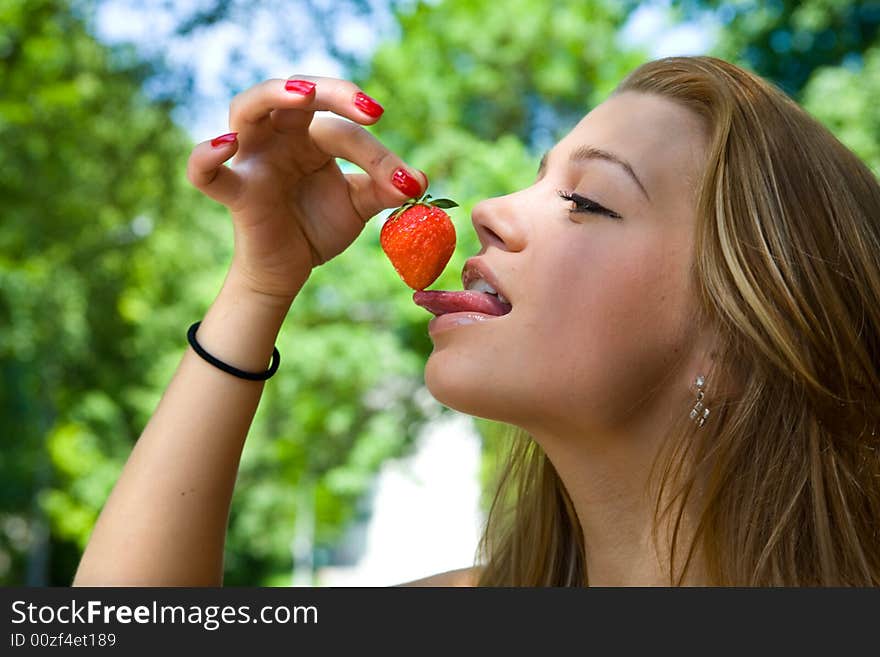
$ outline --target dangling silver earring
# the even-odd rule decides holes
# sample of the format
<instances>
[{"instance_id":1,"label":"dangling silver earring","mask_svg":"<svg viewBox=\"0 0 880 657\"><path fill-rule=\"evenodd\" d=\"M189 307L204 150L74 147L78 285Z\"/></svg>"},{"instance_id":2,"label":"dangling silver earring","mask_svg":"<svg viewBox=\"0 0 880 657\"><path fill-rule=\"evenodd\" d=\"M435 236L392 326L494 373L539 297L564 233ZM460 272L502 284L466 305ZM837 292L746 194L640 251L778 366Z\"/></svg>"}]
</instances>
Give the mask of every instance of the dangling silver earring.
<instances>
[{"instance_id":1,"label":"dangling silver earring","mask_svg":"<svg viewBox=\"0 0 880 657\"><path fill-rule=\"evenodd\" d=\"M696 399L696 403L690 413L690 419L696 422L699 428L703 427L704 424L710 413L710 410L703 404L704 392L703 387L705 384L705 379L703 375L698 375L694 383L694 384L698 391Z\"/></svg>"}]
</instances>

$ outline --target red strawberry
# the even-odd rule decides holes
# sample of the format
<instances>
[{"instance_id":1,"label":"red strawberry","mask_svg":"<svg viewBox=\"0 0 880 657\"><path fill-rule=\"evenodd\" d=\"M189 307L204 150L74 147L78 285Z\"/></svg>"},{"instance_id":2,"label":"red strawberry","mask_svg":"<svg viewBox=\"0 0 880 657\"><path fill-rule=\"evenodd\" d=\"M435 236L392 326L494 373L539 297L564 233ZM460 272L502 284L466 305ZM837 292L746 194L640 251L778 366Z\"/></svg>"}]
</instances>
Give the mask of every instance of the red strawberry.
<instances>
[{"instance_id":1,"label":"red strawberry","mask_svg":"<svg viewBox=\"0 0 880 657\"><path fill-rule=\"evenodd\" d=\"M397 272L405 283L414 290L422 290L437 279L452 256L456 242L455 227L444 209L457 207L457 203L448 199L431 200L430 194L418 199L412 199L393 212L382 227L380 235L380 244Z\"/></svg>"}]
</instances>

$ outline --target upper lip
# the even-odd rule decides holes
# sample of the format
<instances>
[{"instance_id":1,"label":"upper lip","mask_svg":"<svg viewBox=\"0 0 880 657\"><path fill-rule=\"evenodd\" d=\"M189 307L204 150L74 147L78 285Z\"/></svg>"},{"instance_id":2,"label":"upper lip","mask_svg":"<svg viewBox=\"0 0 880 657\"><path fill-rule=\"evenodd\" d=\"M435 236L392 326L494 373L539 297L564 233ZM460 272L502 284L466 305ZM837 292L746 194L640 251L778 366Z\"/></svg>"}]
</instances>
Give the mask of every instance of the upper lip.
<instances>
[{"instance_id":1,"label":"upper lip","mask_svg":"<svg viewBox=\"0 0 880 657\"><path fill-rule=\"evenodd\" d=\"M498 293L504 297L507 301L513 303L507 292L501 287L492 269L478 257L472 257L466 261L462 273L462 283L464 290L473 281L479 279L483 279Z\"/></svg>"}]
</instances>

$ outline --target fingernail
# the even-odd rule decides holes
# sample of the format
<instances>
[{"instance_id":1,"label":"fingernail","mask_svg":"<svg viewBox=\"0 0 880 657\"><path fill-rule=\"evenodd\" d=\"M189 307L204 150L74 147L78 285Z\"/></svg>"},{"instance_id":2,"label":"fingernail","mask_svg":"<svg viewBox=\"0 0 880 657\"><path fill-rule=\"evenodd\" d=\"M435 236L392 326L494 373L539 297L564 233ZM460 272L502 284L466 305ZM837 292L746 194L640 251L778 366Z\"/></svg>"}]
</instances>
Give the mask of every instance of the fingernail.
<instances>
[{"instance_id":1,"label":"fingernail","mask_svg":"<svg viewBox=\"0 0 880 657\"><path fill-rule=\"evenodd\" d=\"M355 96L354 103L361 111L370 116L375 118L381 116L384 111L383 107L373 99L365 94L358 92Z\"/></svg>"},{"instance_id":2,"label":"fingernail","mask_svg":"<svg viewBox=\"0 0 880 657\"><path fill-rule=\"evenodd\" d=\"M285 89L290 92L302 95L307 95L313 92L316 86L316 84L312 82L304 80L295 80L287 80L285 84Z\"/></svg>"},{"instance_id":3,"label":"fingernail","mask_svg":"<svg viewBox=\"0 0 880 657\"><path fill-rule=\"evenodd\" d=\"M238 132L232 132L225 134L221 135L211 140L212 147L217 147L226 144L232 143L236 141Z\"/></svg>"},{"instance_id":4,"label":"fingernail","mask_svg":"<svg viewBox=\"0 0 880 657\"><path fill-rule=\"evenodd\" d=\"M419 182L402 167L395 170L392 177L392 182L396 188L411 198L418 198L421 193L421 186Z\"/></svg>"}]
</instances>

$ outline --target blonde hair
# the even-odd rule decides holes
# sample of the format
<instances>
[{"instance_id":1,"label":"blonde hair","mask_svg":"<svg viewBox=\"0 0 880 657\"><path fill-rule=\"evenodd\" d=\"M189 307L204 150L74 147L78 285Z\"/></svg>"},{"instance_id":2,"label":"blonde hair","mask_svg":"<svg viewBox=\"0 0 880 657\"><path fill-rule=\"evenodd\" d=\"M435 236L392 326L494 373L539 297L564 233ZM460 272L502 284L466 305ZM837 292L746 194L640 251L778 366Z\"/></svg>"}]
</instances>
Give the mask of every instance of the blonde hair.
<instances>
[{"instance_id":1,"label":"blonde hair","mask_svg":"<svg viewBox=\"0 0 880 657\"><path fill-rule=\"evenodd\" d=\"M698 431L683 407L681 421L670 429L654 470L658 490L654 532L663 518L670 522L670 584L681 584L698 554L709 584L745 586L880 585L880 371L880 186L868 168L827 130L772 84L727 62L712 57L678 57L649 62L631 73L614 91L655 94L682 104L703 118L710 135L709 153L699 192L693 276L701 321L715 328L719 338L711 372L706 372L706 400L712 408L711 419ZM580 586L588 583L582 533L569 496L548 457L524 430L510 426L510 454L502 473L479 548L482 564L480 586ZM737 395L712 398L712 382L728 384ZM684 542L681 530L686 511L693 519L690 540Z\"/></svg>"}]
</instances>

